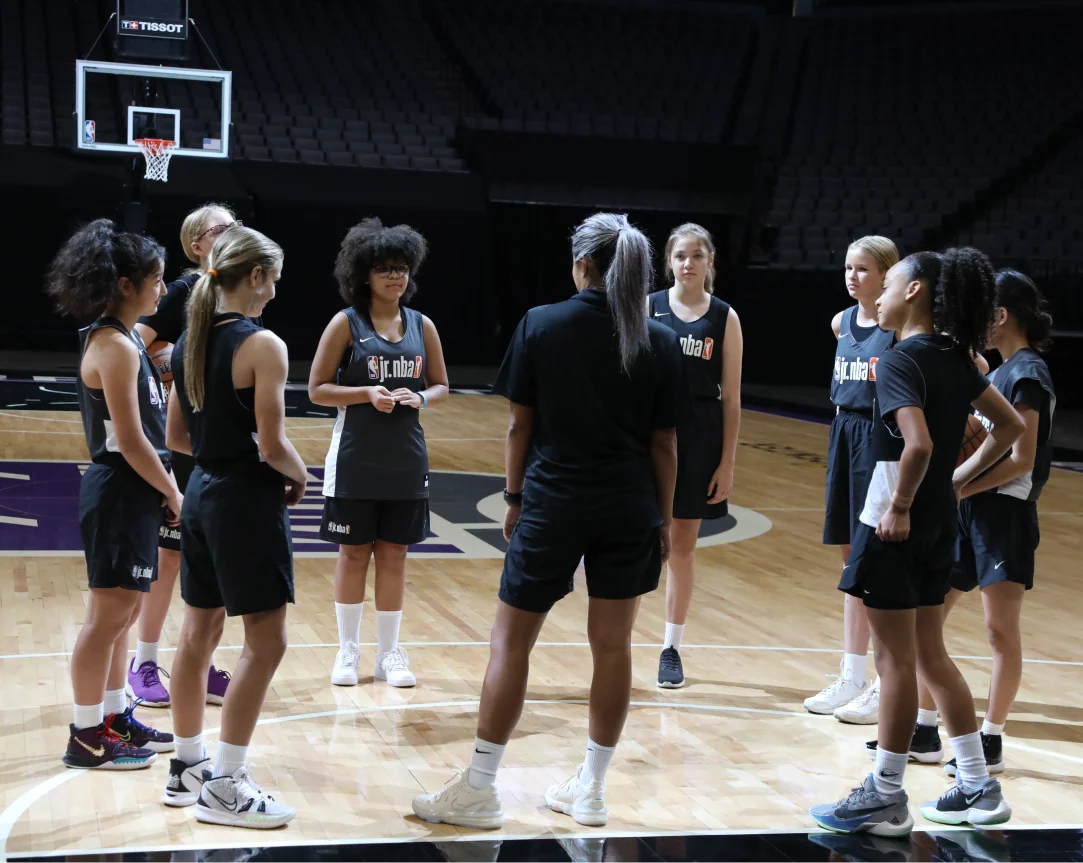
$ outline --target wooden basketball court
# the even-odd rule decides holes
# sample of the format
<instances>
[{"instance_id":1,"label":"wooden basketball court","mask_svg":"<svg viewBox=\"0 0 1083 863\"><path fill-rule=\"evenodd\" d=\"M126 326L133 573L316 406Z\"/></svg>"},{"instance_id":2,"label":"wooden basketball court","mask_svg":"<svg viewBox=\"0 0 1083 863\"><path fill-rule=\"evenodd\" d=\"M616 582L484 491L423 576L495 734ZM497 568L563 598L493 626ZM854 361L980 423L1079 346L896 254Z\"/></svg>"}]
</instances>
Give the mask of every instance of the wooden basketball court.
<instances>
[{"instance_id":1,"label":"wooden basketball court","mask_svg":"<svg viewBox=\"0 0 1083 863\"><path fill-rule=\"evenodd\" d=\"M0 851L8 855L190 847L303 844L459 837L471 831L420 822L409 810L414 794L439 788L469 756L501 564L499 549L492 541L493 492L501 486L506 405L501 398L459 394L424 415L436 495L446 475L492 474L471 516L434 520L434 532L452 531L454 549L411 556L402 633L419 685L399 691L371 679L375 632L371 587L362 627L361 685L346 690L328 682L338 642L332 594L333 558L314 540L297 545L297 605L289 611L290 648L273 684L249 754L257 781L299 810L288 828L261 834L198 823L189 811L160 806L169 755L147 770L125 773L75 771L60 764L72 709L68 657L84 614L87 581L80 553L39 547L4 551L0 561L0 728ZM807 807L842 795L871 768L863 745L876 731L805 713L801 702L836 671L841 649L841 596L837 591L838 551L821 546L826 425L748 411L744 416L734 492L736 522L697 553L698 583L682 650L689 685L682 690L660 691L654 684L663 625L664 590L645 598L635 632L633 708L608 780L609 825L594 832L546 809L544 787L571 775L585 748L590 656L585 637L585 595L576 592L553 609L534 654L526 713L507 751L498 781L509 820L498 836L644 835L813 829ZM1022 689L1007 728L1005 791L1016 813L1011 826L1079 826L1083 819L1083 636L1079 627L1083 549L1083 474L1055 469L1040 503L1042 533L1037 580L1024 609L1026 663ZM0 488L33 484L34 471L10 462L76 462L87 457L77 412L2 411L0 426ZM983 708L991 665L976 593L961 603L948 625L948 643ZM331 432L329 419L290 419L291 436L307 465L321 466ZM910 765L906 784L914 804L939 796L951 780L937 767ZM231 670L241 642L241 624L230 620L215 664ZM182 614L179 590L162 638L162 665L169 668ZM0 507L0 531L46 523L48 512L29 516ZM314 483L306 509L294 511L296 530L316 524L320 487ZM169 711L140 709L142 721L171 731ZM207 707L207 738L213 753L220 709Z\"/></svg>"}]
</instances>

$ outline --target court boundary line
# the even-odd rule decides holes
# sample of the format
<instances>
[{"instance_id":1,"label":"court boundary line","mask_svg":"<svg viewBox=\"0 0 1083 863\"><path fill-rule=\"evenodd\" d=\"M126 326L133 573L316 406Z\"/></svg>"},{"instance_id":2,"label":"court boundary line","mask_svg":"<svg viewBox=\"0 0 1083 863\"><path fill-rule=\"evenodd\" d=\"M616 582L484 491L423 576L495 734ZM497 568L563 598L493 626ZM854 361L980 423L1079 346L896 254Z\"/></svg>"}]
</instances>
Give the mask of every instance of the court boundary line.
<instances>
[{"instance_id":1,"label":"court boundary line","mask_svg":"<svg viewBox=\"0 0 1083 863\"><path fill-rule=\"evenodd\" d=\"M140 853L133 849L65 849L48 852L17 852L13 855L7 854L7 843L12 829L28 808L57 787L92 771L84 769L65 768L65 772L56 774L28 789L0 813L0 860L42 856L54 857L79 854ZM443 707L479 707L480 699L367 706L259 719L256 727L342 715L362 715L403 710L437 709ZM653 707L776 715L801 718L824 722L835 719L829 714L820 715L803 712L677 702L644 702L630 701L629 707ZM628 833L632 836L711 835L746 835L760 833L819 833L824 831L781 828L769 828L765 830L669 831ZM328 841L322 844L375 844L379 842L405 843L423 841L462 841L479 838L473 835L450 840L435 840L430 837L399 839L384 837L358 841L349 839ZM1003 746L1083 764L1083 758L1052 752L1035 747L1014 744L1009 738ZM586 699L526 699L524 705L587 705ZM1018 825L1015 829L1080 829L1083 825L1064 827L1044 825ZM281 847L317 845L310 840L282 842ZM178 845L150 850L195 850L198 845ZM221 727L204 729L203 736L218 735ZM509 841L519 837L500 834L482 834ZM216 847L252 847L249 842ZM924 832L940 832L944 825L937 825ZM595 833L586 833L584 837L609 838ZM547 838L527 834L521 838ZM574 838L569 835L555 836L551 838ZM264 847L280 847L265 842Z\"/></svg>"}]
</instances>

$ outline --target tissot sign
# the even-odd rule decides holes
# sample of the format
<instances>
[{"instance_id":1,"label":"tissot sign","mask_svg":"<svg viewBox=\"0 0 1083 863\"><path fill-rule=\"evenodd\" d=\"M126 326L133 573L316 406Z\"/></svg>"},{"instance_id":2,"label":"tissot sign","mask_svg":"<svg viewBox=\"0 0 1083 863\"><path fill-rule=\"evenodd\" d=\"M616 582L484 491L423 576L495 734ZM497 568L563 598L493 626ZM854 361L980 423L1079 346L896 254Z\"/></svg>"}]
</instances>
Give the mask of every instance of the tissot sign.
<instances>
[{"instance_id":1,"label":"tissot sign","mask_svg":"<svg viewBox=\"0 0 1083 863\"><path fill-rule=\"evenodd\" d=\"M140 17L141 18L121 18L118 25L120 35L131 35L174 38L183 40L187 38L187 23L183 20L170 20Z\"/></svg>"}]
</instances>

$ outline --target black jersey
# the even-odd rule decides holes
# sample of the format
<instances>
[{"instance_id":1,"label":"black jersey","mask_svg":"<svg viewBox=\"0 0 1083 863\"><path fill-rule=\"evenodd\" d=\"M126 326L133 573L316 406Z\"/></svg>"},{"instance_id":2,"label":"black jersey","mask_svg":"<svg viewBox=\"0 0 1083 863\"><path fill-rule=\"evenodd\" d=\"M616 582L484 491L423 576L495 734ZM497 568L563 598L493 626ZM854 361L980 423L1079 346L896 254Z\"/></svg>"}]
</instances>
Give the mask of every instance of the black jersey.
<instances>
[{"instance_id":1,"label":"black jersey","mask_svg":"<svg viewBox=\"0 0 1083 863\"><path fill-rule=\"evenodd\" d=\"M398 404L390 413L381 413L371 402L340 407L326 458L323 491L325 497L379 500L401 500L427 498L428 494L428 462L426 445L418 409ZM414 309L401 307L404 337L393 343L376 333L368 316L351 307L343 310L351 329L351 345L345 352L337 377L337 384L349 387L382 386L391 391L403 388L418 392L425 388L424 373L426 359L422 315Z\"/></svg>"},{"instance_id":2,"label":"black jersey","mask_svg":"<svg viewBox=\"0 0 1083 863\"><path fill-rule=\"evenodd\" d=\"M155 340L176 344L187 325L186 308L191 291L202 275L198 272L189 272L167 285L166 295L160 302L155 314L140 318L139 322L156 331ZM249 319L259 327L263 326L261 316Z\"/></svg>"},{"instance_id":3,"label":"black jersey","mask_svg":"<svg viewBox=\"0 0 1083 863\"><path fill-rule=\"evenodd\" d=\"M648 298L648 314L650 318L672 329L677 335L684 358L684 368L687 385L694 399L719 399L721 391L722 361L722 350L730 306L719 298L712 296L706 313L695 321L685 322L672 312L668 289L651 293Z\"/></svg>"},{"instance_id":4,"label":"black jersey","mask_svg":"<svg viewBox=\"0 0 1083 863\"><path fill-rule=\"evenodd\" d=\"M989 380L1014 407L1024 405L1033 409L1039 414L1038 436L1034 464L1031 470L1021 476L985 493L1006 495L1028 501L1036 501L1049 477L1053 452L1051 425L1056 403L1056 398L1049 370L1044 360L1032 349L1026 348L1018 351L989 375ZM992 425L991 421L977 413L987 431Z\"/></svg>"},{"instance_id":5,"label":"black jersey","mask_svg":"<svg viewBox=\"0 0 1083 863\"><path fill-rule=\"evenodd\" d=\"M165 395L159 375L149 357L138 333L128 331L121 321L113 317L103 317L79 331L80 353L84 354L93 331L105 328L117 329L133 341L139 352L139 370L137 382L137 396L141 422L144 433L158 454L164 466L170 464L170 454L165 445ZM126 464L119 447L103 390L85 386L81 373L76 376L77 397L87 445L93 462L112 465Z\"/></svg>"},{"instance_id":6,"label":"black jersey","mask_svg":"<svg viewBox=\"0 0 1083 863\"><path fill-rule=\"evenodd\" d=\"M191 439L193 456L200 467L209 468L241 462L261 462L263 458L259 451L254 405L255 387L235 388L233 381L233 359L239 346L260 328L250 320L236 313L215 316L215 324L209 329L206 350L204 376L204 404L202 410L194 411L185 391L184 349L187 339L187 330L182 334L173 350L172 365L181 408Z\"/></svg>"},{"instance_id":7,"label":"black jersey","mask_svg":"<svg viewBox=\"0 0 1083 863\"><path fill-rule=\"evenodd\" d=\"M880 357L890 348L894 341L894 333L882 330L877 326L859 327L855 324L860 306L856 305L842 313L830 395L832 403L844 410L871 413L874 405L876 382L876 367Z\"/></svg>"},{"instance_id":8,"label":"black jersey","mask_svg":"<svg viewBox=\"0 0 1083 863\"><path fill-rule=\"evenodd\" d=\"M910 512L913 533L919 533L945 521L955 521L957 505L953 487L953 475L971 404L990 385L967 352L945 335L921 334L900 341L878 360L876 382L876 427L871 449L875 467L860 520L874 529L889 506L899 477L899 463L904 446L904 440L895 420L895 411L907 405L922 408L934 449L926 473L916 493Z\"/></svg>"}]
</instances>

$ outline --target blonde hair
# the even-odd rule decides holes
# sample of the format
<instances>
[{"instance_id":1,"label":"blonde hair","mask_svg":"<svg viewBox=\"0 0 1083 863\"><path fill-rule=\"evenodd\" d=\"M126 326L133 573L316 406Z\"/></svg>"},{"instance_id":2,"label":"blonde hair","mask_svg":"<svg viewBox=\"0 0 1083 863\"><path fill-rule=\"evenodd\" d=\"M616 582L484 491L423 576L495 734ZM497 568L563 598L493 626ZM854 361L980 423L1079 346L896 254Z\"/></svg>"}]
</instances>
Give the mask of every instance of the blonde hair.
<instances>
[{"instance_id":1,"label":"blonde hair","mask_svg":"<svg viewBox=\"0 0 1083 863\"><path fill-rule=\"evenodd\" d=\"M229 206L219 203L210 202L191 212L185 217L180 230L180 238L183 250L187 258L192 262L198 265L200 262L194 251L192 246L207 229L207 224L212 216L217 213L226 213L231 219L235 219L235 214Z\"/></svg>"},{"instance_id":2,"label":"blonde hair","mask_svg":"<svg viewBox=\"0 0 1083 863\"><path fill-rule=\"evenodd\" d=\"M689 222L674 228L667 240L664 252L665 277L671 285L676 278L670 264L670 259L673 248L678 240L685 237L695 237L711 256L715 255L716 251L712 236L707 230L698 224ZM713 286L716 273L714 264L710 262L704 282L704 288L709 294L713 294Z\"/></svg>"},{"instance_id":3,"label":"blonde hair","mask_svg":"<svg viewBox=\"0 0 1083 863\"><path fill-rule=\"evenodd\" d=\"M894 242L888 238L877 235L868 235L854 241L848 246L848 251L853 250L866 252L875 260L881 274L886 274L889 269L899 262L900 256L897 248Z\"/></svg>"},{"instance_id":4,"label":"blonde hair","mask_svg":"<svg viewBox=\"0 0 1083 863\"><path fill-rule=\"evenodd\" d=\"M250 228L235 226L222 233L214 244L208 257L208 269L192 289L187 304L187 332L184 353L184 377L185 393L194 410L201 410L204 404L206 349L210 331L213 325L220 297L231 293L247 279L257 266L266 271L280 271L284 256L282 248L263 234Z\"/></svg>"}]
</instances>

